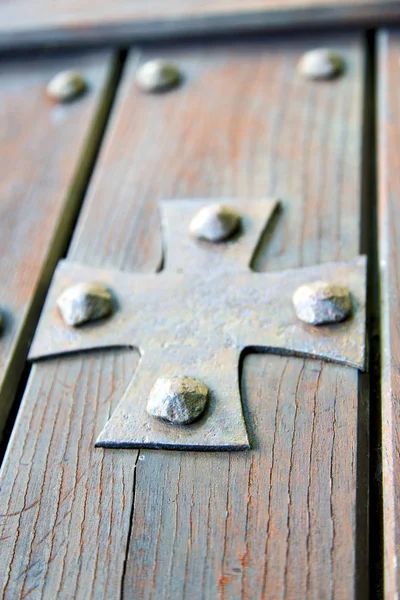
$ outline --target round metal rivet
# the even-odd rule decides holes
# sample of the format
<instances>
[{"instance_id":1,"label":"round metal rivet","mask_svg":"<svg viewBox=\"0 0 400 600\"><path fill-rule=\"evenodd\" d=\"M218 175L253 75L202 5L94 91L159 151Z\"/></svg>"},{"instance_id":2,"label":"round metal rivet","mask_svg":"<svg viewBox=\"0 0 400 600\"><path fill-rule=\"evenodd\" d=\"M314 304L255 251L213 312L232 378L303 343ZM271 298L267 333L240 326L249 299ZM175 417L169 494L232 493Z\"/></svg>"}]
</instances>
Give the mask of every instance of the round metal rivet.
<instances>
[{"instance_id":1,"label":"round metal rivet","mask_svg":"<svg viewBox=\"0 0 400 600\"><path fill-rule=\"evenodd\" d=\"M182 78L179 70L175 65L161 59L156 59L147 62L139 68L136 74L136 83L141 90L147 93L153 93L165 91L173 88L177 86Z\"/></svg>"},{"instance_id":2,"label":"round metal rivet","mask_svg":"<svg viewBox=\"0 0 400 600\"><path fill-rule=\"evenodd\" d=\"M197 420L203 413L208 403L209 397L209 391L206 385L197 379L185 376L178 376L176 377L164 377L157 380L149 395L147 406L147 411L149 415L177 425L187 425Z\"/></svg>"},{"instance_id":3,"label":"round metal rivet","mask_svg":"<svg viewBox=\"0 0 400 600\"><path fill-rule=\"evenodd\" d=\"M331 79L338 76L343 73L345 67L343 58L337 53L329 49L322 48L306 52L301 59L298 66L300 73L306 78L315 80L322 79L322 80Z\"/></svg>"},{"instance_id":4,"label":"round metal rivet","mask_svg":"<svg viewBox=\"0 0 400 600\"><path fill-rule=\"evenodd\" d=\"M221 204L214 204L206 206L198 212L191 222L189 228L191 235L197 238L211 242L222 242L233 236L239 229L241 222L241 217L234 209L229 206Z\"/></svg>"},{"instance_id":5,"label":"round metal rivet","mask_svg":"<svg viewBox=\"0 0 400 600\"><path fill-rule=\"evenodd\" d=\"M327 283L323 281L316 281L314 282L300 286L295 292L293 296L293 302L297 316L301 320L306 323L314 325L322 325L336 323L343 321L351 315L352 307L351 296L349 290L344 287Z\"/></svg>"},{"instance_id":6,"label":"round metal rivet","mask_svg":"<svg viewBox=\"0 0 400 600\"><path fill-rule=\"evenodd\" d=\"M84 282L72 286L66 289L60 296L57 301L57 305L66 324L72 326L78 326L84 323L100 319L109 315L113 312L113 304L112 295L104 284L96 282Z\"/></svg>"},{"instance_id":7,"label":"round metal rivet","mask_svg":"<svg viewBox=\"0 0 400 600\"><path fill-rule=\"evenodd\" d=\"M57 74L50 82L47 87L47 95L53 100L60 103L72 101L83 94L87 87L85 80L79 72L70 70Z\"/></svg>"}]
</instances>

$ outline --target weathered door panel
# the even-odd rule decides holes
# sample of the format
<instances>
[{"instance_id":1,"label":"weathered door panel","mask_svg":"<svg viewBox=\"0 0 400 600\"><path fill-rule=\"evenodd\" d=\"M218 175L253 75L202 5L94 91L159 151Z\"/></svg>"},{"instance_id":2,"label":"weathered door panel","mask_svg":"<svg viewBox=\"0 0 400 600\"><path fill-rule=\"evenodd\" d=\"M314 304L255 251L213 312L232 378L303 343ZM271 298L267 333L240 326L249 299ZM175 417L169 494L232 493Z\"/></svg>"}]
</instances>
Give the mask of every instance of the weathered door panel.
<instances>
[{"instance_id":1,"label":"weathered door panel","mask_svg":"<svg viewBox=\"0 0 400 600\"><path fill-rule=\"evenodd\" d=\"M217 453L116 450L94 448L94 442L129 383L138 361L135 352L119 350L45 361L34 365L2 472L0 504L6 508L1 525L4 542L0 572L5 598L13 598L33 590L44 597L173 598L347 598L366 595L367 413L357 370L317 361L267 355L247 356L242 369L243 405L252 445L251 452ZM164 198L279 197L284 205L266 235L254 268L258 270L274 270L352 258L359 254L364 70L363 35L350 33L345 35L270 38L266 40L191 45L130 53L109 129L68 255L71 260L129 271L155 271L163 258L157 202ZM181 89L150 97L139 92L133 77L140 61L159 55L177 61L185 77ZM319 45L331 45L343 54L347 66L345 76L330 82L305 82L295 69L302 52Z\"/></svg>"}]
</instances>

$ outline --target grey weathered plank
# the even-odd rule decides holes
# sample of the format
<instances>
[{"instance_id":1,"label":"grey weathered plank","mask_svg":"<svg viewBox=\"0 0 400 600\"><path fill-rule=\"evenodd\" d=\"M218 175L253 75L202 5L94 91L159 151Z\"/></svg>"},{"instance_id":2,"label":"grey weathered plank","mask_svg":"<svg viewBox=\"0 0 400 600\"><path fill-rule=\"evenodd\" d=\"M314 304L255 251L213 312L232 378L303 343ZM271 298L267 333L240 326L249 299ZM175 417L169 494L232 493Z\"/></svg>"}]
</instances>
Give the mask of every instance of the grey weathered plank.
<instances>
[{"instance_id":1,"label":"grey weathered plank","mask_svg":"<svg viewBox=\"0 0 400 600\"><path fill-rule=\"evenodd\" d=\"M399 66L400 44L400 30L381 31L378 38L378 138L379 196L379 259L381 279L381 329L382 351L382 444L384 531L384 575L385 597L396 598L400 593L400 576L398 564L400 559L400 508L399 504L400 482L399 454L400 450L400 413L399 402L400 392L399 369L400 364L399 309L400 287L398 278L400 251L399 245L400 203L400 188L398 180L398 171L400 147L400 127L399 90L400 80Z\"/></svg>"},{"instance_id":2,"label":"grey weathered plank","mask_svg":"<svg viewBox=\"0 0 400 600\"><path fill-rule=\"evenodd\" d=\"M301 0L193 0L172 0L168 2L161 0L117 0L99 5L93 0L60 0L55 3L50 0L14 0L0 5L0 48L23 48L78 43L121 43L131 44L140 40L150 40L184 36L236 33L247 31L269 31L309 27L317 28L335 25L374 26L392 23L400 20L400 8L397 0Z\"/></svg>"},{"instance_id":3,"label":"grey weathered plank","mask_svg":"<svg viewBox=\"0 0 400 600\"><path fill-rule=\"evenodd\" d=\"M141 451L137 470L132 529L123 597L152 598L262 598L348 598L366 592L366 488L362 485L366 467L362 460L358 472L358 453L367 453L365 402L358 403L358 372L311 361L259 356L246 358L243 371L243 398L254 446L251 454L211 455L170 454ZM296 74L296 62L303 50L319 41L272 43L263 51L249 47L220 57L217 51L203 58L201 80L205 96L193 91L194 110L183 109L184 123L191 121L190 138L185 127L180 130L174 118L182 109L167 103L170 126L165 133L170 143L156 163L153 153L152 169L160 168L160 176L150 193L171 195L269 195L284 198L284 209L256 265L258 269L291 267L354 256L359 250L363 67L361 41L357 36L344 41L332 40L344 53L349 64L345 79L321 86L304 82ZM147 104L141 130L154 139L159 123L154 105ZM193 73L189 57L179 59L186 73ZM183 164L178 162L179 148L188 148ZM357 568L365 577L356 582ZM363 537L364 549L357 543ZM358 522L357 509L363 517Z\"/></svg>"},{"instance_id":4,"label":"grey weathered plank","mask_svg":"<svg viewBox=\"0 0 400 600\"><path fill-rule=\"evenodd\" d=\"M0 341L0 435L3 428L20 376L29 344L52 271L58 259L65 249L104 124L108 102L107 85L114 70L111 52L91 53L2 60L0 70L0 279L0 309L4 317L4 329ZM91 88L86 95L74 103L62 106L56 105L46 97L46 84L58 71L78 66Z\"/></svg>"},{"instance_id":5,"label":"grey weathered plank","mask_svg":"<svg viewBox=\"0 0 400 600\"><path fill-rule=\"evenodd\" d=\"M243 371L243 402L253 444L251 453L194 453L95 449L92 444L132 376L137 361L134 352L112 352L45 362L34 366L1 476L0 505L4 506L0 579L6 599L30 593L52 598L119 597L121 591L126 598L351 597L365 590L355 582L357 567L365 569L365 558L359 550L359 539L364 543L366 490L360 483L366 474L357 456L366 450L364 404L358 402L358 373L353 369L277 356L252 356L245 360ZM256 264L258 269L275 269L353 257L359 252L363 56L361 35L350 36L287 38L222 45L197 45L158 52L179 62L186 78L182 89L160 96L142 96L133 83L138 56L129 61L110 128L68 257L74 260L131 271L156 270L162 253L156 201L163 198L280 195L285 205ZM303 50L327 42L344 53L348 67L345 77L334 82L318 84L304 81L296 74L296 63Z\"/></svg>"}]
</instances>

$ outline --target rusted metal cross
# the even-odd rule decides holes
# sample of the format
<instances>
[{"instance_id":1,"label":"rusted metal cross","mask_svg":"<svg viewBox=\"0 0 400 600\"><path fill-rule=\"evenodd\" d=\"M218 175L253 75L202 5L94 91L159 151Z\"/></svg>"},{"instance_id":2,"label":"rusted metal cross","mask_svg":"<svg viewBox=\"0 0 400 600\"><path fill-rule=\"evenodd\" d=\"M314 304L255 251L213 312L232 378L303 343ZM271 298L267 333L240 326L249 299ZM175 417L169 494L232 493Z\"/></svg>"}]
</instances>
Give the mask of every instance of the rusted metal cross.
<instances>
[{"instance_id":1,"label":"rusted metal cross","mask_svg":"<svg viewBox=\"0 0 400 600\"><path fill-rule=\"evenodd\" d=\"M189 235L189 224L199 209L212 201L166 201L161 205L165 254L163 271L155 274L131 274L105 269L92 268L62 260L57 268L30 354L31 360L74 352L113 347L137 347L141 356L139 366L120 403L99 436L96 445L115 448L144 447L180 449L216 450L249 448L249 443L242 411L239 376L240 357L245 349L329 360L363 369L365 360L365 291L366 265L364 256L345 263L333 263L272 273L256 273L249 266L262 234L278 203L274 200L228 201L242 216L241 232L233 239L219 245L196 240ZM147 415L146 404L151 389L158 377L185 375L204 381L210 391L210 405L200 420L188 426L171 425ZM292 295L298 286L320 279L349 287L353 302L353 315L346 321L336 325L313 327L298 321L293 308ZM83 281L100 281L107 285L115 296L117 309L110 318L76 328L68 327L61 318L56 306L57 297L69 286Z\"/></svg>"}]
</instances>

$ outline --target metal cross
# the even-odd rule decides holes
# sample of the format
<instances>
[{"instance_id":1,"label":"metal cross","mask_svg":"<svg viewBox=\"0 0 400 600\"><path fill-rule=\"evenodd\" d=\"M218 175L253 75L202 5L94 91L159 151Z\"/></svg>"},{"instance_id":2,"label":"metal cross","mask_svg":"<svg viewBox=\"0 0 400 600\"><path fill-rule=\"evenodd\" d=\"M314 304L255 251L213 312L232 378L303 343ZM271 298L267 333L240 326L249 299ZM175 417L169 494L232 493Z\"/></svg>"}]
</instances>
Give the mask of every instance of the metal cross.
<instances>
[{"instance_id":1,"label":"metal cross","mask_svg":"<svg viewBox=\"0 0 400 600\"><path fill-rule=\"evenodd\" d=\"M152 274L132 274L106 269L92 268L62 260L57 268L29 356L31 360L74 352L113 347L134 347L139 349L141 359L137 370L121 401L97 440L96 446L116 448L145 447L176 449L218 450L250 448L242 412L239 375L240 357L245 349L328 360L363 369L365 361L365 300L366 262L363 256L348 262L333 263L278 272L260 273L252 271L249 266L262 234L278 203L272 199L243 202L224 200L224 204L231 204L242 216L241 231L233 240L217 244L195 240L189 234L189 224L200 208L212 202L202 200L164 202L161 206L165 255L162 272ZM204 381L210 391L210 403L207 411L199 421L187 426L172 425L147 415L146 404L149 393L158 377L185 375ZM314 327L297 320L291 298L298 286L320 279L349 287L353 302L353 315L347 321L335 325ZM115 297L117 309L110 318L76 328L68 327L61 318L56 306L57 297L69 286L83 281L100 281L107 285Z\"/></svg>"}]
</instances>

